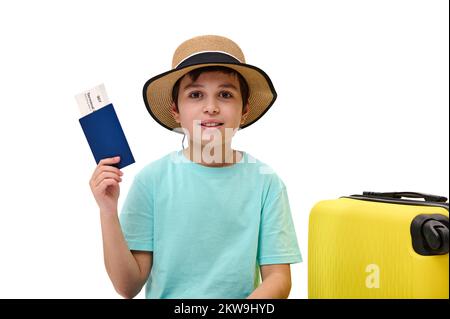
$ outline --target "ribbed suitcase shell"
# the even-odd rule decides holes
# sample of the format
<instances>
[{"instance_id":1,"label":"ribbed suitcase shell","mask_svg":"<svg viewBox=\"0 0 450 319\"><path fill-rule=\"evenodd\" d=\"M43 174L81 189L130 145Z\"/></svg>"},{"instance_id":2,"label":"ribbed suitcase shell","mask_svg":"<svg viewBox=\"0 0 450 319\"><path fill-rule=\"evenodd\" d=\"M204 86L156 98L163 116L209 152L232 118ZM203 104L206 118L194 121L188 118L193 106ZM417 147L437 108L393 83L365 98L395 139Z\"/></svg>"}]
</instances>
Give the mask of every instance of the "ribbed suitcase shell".
<instances>
[{"instance_id":1,"label":"ribbed suitcase shell","mask_svg":"<svg viewBox=\"0 0 450 319\"><path fill-rule=\"evenodd\" d=\"M441 214L448 217L448 207L423 205L392 203L351 198L339 198L339 199L321 201L314 206L310 214L309 225L308 271L308 288L309 298L449 298L449 255L422 256L413 249L410 229L412 220L419 214Z\"/></svg>"}]
</instances>

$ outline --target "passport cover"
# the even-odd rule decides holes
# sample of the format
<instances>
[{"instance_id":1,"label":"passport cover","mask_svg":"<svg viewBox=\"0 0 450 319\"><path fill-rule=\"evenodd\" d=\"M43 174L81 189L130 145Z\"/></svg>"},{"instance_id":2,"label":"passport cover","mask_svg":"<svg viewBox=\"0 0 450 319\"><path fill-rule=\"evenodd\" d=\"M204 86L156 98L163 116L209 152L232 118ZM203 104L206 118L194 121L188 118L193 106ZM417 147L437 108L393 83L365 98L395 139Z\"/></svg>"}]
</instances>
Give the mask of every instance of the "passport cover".
<instances>
[{"instance_id":1,"label":"passport cover","mask_svg":"<svg viewBox=\"0 0 450 319\"><path fill-rule=\"evenodd\" d=\"M120 169L129 165L135 162L134 158L114 108L112 103L111 103L79 119L82 128L96 162L98 164L101 159L117 156L120 156L120 162L112 165Z\"/></svg>"}]
</instances>

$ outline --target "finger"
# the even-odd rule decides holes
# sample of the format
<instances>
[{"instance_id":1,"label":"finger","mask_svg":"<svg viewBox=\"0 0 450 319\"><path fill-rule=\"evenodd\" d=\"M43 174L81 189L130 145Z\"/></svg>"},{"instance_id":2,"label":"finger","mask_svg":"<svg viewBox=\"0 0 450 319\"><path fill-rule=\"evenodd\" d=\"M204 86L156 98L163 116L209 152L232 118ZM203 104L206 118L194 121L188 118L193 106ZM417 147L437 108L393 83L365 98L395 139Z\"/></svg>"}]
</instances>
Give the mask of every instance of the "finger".
<instances>
[{"instance_id":1,"label":"finger","mask_svg":"<svg viewBox=\"0 0 450 319\"><path fill-rule=\"evenodd\" d=\"M116 157L105 158L99 161L98 165L109 165L114 164L120 162L120 156L114 156Z\"/></svg>"},{"instance_id":2,"label":"finger","mask_svg":"<svg viewBox=\"0 0 450 319\"><path fill-rule=\"evenodd\" d=\"M107 179L113 179L117 181L117 182L121 182L122 181L121 177L114 173L110 172L103 172L96 178L98 179L94 180L94 187L96 187L100 184L102 180Z\"/></svg>"},{"instance_id":3,"label":"finger","mask_svg":"<svg viewBox=\"0 0 450 319\"><path fill-rule=\"evenodd\" d=\"M118 186L118 182L116 180L109 178L107 179L102 180L98 187L99 191L103 192L109 186Z\"/></svg>"},{"instance_id":4,"label":"finger","mask_svg":"<svg viewBox=\"0 0 450 319\"><path fill-rule=\"evenodd\" d=\"M121 176L123 175L123 172L119 169L113 166L107 165L101 165L103 166L99 166L94 172L91 178L92 181L96 180L101 173L104 172L111 172Z\"/></svg>"},{"instance_id":5,"label":"finger","mask_svg":"<svg viewBox=\"0 0 450 319\"><path fill-rule=\"evenodd\" d=\"M115 173L109 172L103 172L99 174L96 180L94 180L94 187L97 187L101 182L103 180L107 178L113 179L117 181L117 182L121 182L122 180L120 176Z\"/></svg>"}]
</instances>

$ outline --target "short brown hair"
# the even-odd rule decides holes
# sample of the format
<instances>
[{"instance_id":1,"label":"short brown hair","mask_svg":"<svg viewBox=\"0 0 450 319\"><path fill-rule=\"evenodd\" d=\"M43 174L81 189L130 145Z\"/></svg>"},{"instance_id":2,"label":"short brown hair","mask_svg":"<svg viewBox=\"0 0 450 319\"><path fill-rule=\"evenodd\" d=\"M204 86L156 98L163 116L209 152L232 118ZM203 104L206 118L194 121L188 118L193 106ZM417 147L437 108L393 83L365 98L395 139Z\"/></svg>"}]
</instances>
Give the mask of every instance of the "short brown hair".
<instances>
[{"instance_id":1,"label":"short brown hair","mask_svg":"<svg viewBox=\"0 0 450 319\"><path fill-rule=\"evenodd\" d=\"M220 72L237 76L238 78L241 96L242 96L243 108L244 108L248 101L249 95L249 88L247 83L243 76L238 72L233 69L223 66L209 66L200 68L191 71L187 74L191 79L194 83L202 73L209 72ZM172 101L174 102L178 111L178 98L180 82L184 76L177 80L177 81L174 85L172 91Z\"/></svg>"}]
</instances>

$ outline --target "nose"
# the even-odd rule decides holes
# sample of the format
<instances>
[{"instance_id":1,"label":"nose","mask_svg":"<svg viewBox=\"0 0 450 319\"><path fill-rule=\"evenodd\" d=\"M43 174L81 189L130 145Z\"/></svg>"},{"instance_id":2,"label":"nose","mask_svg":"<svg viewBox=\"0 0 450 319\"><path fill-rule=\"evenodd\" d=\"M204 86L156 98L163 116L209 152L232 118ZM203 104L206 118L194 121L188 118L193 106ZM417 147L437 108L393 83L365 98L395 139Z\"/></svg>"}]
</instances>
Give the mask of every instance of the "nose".
<instances>
[{"instance_id":1,"label":"nose","mask_svg":"<svg viewBox=\"0 0 450 319\"><path fill-rule=\"evenodd\" d=\"M211 114L218 113L219 113L219 108L217 104L217 101L213 98L211 98L207 100L205 105L203 108L203 112L207 112Z\"/></svg>"}]
</instances>

